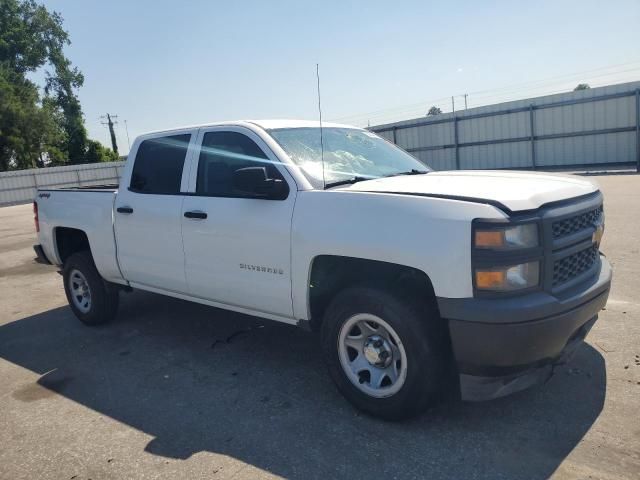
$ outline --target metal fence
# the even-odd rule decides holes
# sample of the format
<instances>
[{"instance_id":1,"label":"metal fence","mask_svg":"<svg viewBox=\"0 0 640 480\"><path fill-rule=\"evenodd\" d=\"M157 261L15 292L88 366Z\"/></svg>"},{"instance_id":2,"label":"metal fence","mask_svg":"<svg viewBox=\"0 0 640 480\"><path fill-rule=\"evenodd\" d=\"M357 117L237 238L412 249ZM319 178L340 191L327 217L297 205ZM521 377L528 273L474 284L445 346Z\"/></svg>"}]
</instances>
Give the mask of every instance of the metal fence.
<instances>
[{"instance_id":1,"label":"metal fence","mask_svg":"<svg viewBox=\"0 0 640 480\"><path fill-rule=\"evenodd\" d=\"M640 170L640 81L475 108L467 110L370 127L375 132L394 142L437 170L470 169L561 169L597 167L632 167Z\"/></svg>"},{"instance_id":2,"label":"metal fence","mask_svg":"<svg viewBox=\"0 0 640 480\"><path fill-rule=\"evenodd\" d=\"M19 204L32 201L38 188L54 188L99 185L118 183L124 167L124 161L95 164L87 164L3 172L0 173L0 206Z\"/></svg>"},{"instance_id":3,"label":"metal fence","mask_svg":"<svg viewBox=\"0 0 640 480\"><path fill-rule=\"evenodd\" d=\"M370 129L407 150L437 170L470 169L559 169L625 166L640 169L640 81L475 108L467 110L370 127ZM0 173L0 206L30 202L35 197L36 188L84 186L117 183L124 167L124 162L103 163L34 169Z\"/></svg>"}]
</instances>

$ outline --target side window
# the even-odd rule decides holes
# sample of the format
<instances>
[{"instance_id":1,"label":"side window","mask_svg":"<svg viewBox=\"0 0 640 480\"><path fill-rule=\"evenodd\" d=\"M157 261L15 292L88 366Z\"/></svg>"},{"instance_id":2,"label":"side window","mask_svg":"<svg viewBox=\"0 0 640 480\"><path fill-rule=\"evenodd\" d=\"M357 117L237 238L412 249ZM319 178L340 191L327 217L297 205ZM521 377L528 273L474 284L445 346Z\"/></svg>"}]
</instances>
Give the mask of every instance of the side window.
<instances>
[{"instance_id":1,"label":"side window","mask_svg":"<svg viewBox=\"0 0 640 480\"><path fill-rule=\"evenodd\" d=\"M183 134L144 140L139 146L135 160L130 185L130 190L140 193L161 194L179 194L183 168L191 135Z\"/></svg>"},{"instance_id":2,"label":"side window","mask_svg":"<svg viewBox=\"0 0 640 480\"><path fill-rule=\"evenodd\" d=\"M239 197L245 196L235 191L233 184L233 174L236 170L249 167L266 167L268 177L284 180L273 164L257 144L244 134L233 132L209 132L204 135L198 166L196 193L213 196Z\"/></svg>"}]
</instances>

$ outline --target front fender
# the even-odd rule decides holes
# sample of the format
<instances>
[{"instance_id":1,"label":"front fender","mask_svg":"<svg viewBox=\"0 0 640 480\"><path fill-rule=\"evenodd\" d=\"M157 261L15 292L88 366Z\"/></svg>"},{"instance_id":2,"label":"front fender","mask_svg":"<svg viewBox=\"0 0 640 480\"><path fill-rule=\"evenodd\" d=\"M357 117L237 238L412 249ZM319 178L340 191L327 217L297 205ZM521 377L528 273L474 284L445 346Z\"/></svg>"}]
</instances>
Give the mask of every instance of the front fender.
<instances>
[{"instance_id":1,"label":"front fender","mask_svg":"<svg viewBox=\"0 0 640 480\"><path fill-rule=\"evenodd\" d=\"M333 190L299 192L292 223L292 295L295 318L309 320L308 291L312 260L319 255L333 255L374 260L412 267L423 272L431 279L435 294L440 297L460 298L472 296L471 261L471 223L474 218L505 218L505 214L493 206L456 200L379 193Z\"/></svg>"}]
</instances>

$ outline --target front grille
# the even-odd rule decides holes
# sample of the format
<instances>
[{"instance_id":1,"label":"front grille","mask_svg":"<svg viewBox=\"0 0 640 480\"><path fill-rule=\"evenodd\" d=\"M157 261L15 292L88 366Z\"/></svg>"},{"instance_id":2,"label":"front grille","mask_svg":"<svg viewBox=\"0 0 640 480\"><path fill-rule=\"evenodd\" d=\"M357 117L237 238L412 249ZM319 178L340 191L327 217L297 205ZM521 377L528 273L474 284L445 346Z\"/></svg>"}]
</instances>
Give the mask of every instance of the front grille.
<instances>
[{"instance_id":1,"label":"front grille","mask_svg":"<svg viewBox=\"0 0 640 480\"><path fill-rule=\"evenodd\" d=\"M600 222L603 210L602 205L592 210L573 217L553 222L552 227L553 238L557 239L577 232L592 226L594 226Z\"/></svg>"},{"instance_id":2,"label":"front grille","mask_svg":"<svg viewBox=\"0 0 640 480\"><path fill-rule=\"evenodd\" d=\"M594 245L582 250L554 262L553 269L553 277L552 286L556 287L589 270L595 263L599 257L598 247Z\"/></svg>"}]
</instances>

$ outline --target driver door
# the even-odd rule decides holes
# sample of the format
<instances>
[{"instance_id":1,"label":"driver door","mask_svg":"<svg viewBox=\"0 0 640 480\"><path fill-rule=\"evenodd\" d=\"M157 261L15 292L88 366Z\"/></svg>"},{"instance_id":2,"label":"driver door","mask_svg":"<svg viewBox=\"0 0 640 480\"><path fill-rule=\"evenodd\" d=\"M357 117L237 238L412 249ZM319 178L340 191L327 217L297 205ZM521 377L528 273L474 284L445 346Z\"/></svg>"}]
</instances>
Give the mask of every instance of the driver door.
<instances>
[{"instance_id":1,"label":"driver door","mask_svg":"<svg viewBox=\"0 0 640 480\"><path fill-rule=\"evenodd\" d=\"M197 165L193 170L191 194L185 197L182 210L182 227L187 285L191 295L227 305L288 317L292 317L290 248L291 250L291 221L297 189L293 179L260 137L250 130L242 127L214 127L199 131L196 149ZM281 200L258 198L234 189L233 178L235 170L264 165L270 178L279 178L287 182L289 192L287 197Z\"/></svg>"}]
</instances>

